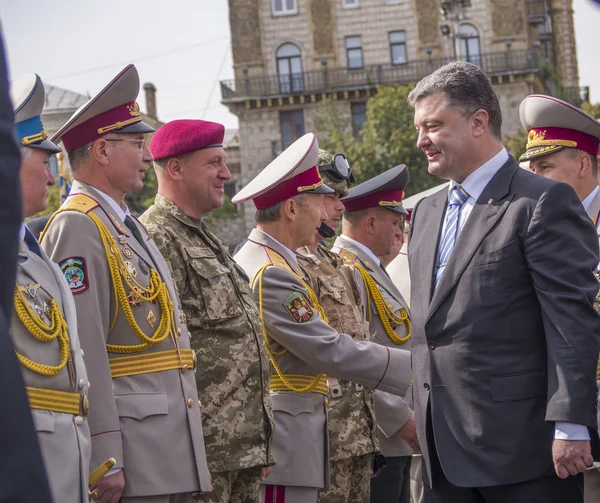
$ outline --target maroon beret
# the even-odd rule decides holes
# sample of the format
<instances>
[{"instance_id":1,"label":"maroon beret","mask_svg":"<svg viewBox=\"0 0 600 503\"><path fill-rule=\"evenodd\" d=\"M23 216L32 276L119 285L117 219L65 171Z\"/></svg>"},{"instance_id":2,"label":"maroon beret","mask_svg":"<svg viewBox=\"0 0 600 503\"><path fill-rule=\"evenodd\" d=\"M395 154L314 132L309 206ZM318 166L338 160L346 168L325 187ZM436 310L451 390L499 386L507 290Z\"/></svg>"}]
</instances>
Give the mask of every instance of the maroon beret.
<instances>
[{"instance_id":1,"label":"maroon beret","mask_svg":"<svg viewBox=\"0 0 600 503\"><path fill-rule=\"evenodd\" d=\"M222 124L201 120L174 120L160 127L151 138L149 148L155 160L177 156L203 149L215 147L222 147L225 130Z\"/></svg>"}]
</instances>

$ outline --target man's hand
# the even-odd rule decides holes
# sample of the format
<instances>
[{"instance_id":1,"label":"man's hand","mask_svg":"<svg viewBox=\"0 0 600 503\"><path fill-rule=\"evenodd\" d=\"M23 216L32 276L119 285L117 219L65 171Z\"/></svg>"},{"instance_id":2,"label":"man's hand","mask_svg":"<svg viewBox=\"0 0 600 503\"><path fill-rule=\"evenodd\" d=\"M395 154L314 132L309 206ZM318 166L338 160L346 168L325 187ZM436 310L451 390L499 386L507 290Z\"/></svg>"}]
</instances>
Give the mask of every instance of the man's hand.
<instances>
[{"instance_id":1,"label":"man's hand","mask_svg":"<svg viewBox=\"0 0 600 503\"><path fill-rule=\"evenodd\" d=\"M125 486L125 482L123 470L120 471L109 476L104 477L98 484L90 488L91 498L99 503L118 503L120 499Z\"/></svg>"},{"instance_id":2,"label":"man's hand","mask_svg":"<svg viewBox=\"0 0 600 503\"><path fill-rule=\"evenodd\" d=\"M560 478L565 479L570 475L575 475L586 471L593 463L593 459L589 440L560 440L556 439L553 441L552 452L555 470L557 474Z\"/></svg>"},{"instance_id":3,"label":"man's hand","mask_svg":"<svg viewBox=\"0 0 600 503\"><path fill-rule=\"evenodd\" d=\"M417 437L415 421L415 416L414 411L409 420L396 434L401 438L412 448L415 453L420 453L420 448Z\"/></svg>"},{"instance_id":4,"label":"man's hand","mask_svg":"<svg viewBox=\"0 0 600 503\"><path fill-rule=\"evenodd\" d=\"M275 467L276 466L268 466L270 467L266 467L262 468L260 479L262 481L264 481L273 471Z\"/></svg>"}]
</instances>

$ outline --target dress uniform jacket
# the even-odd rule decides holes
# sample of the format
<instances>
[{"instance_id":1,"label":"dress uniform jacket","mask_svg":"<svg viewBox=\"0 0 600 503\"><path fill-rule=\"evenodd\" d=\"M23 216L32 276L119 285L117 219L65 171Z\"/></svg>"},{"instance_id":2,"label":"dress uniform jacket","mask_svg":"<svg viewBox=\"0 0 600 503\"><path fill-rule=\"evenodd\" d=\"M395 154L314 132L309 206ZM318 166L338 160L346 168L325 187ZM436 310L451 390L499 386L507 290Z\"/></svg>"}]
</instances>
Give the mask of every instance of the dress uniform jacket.
<instances>
[{"instance_id":1,"label":"dress uniform jacket","mask_svg":"<svg viewBox=\"0 0 600 503\"><path fill-rule=\"evenodd\" d=\"M91 383L90 401L94 404L89 419L92 436L92 467L96 467L110 457L116 458L116 468L123 468L126 483L123 495L128 497L184 493L210 490L209 474L206 463L199 402L192 365L182 365L178 368L112 378L110 366L124 365L120 357L143 358L156 362L154 353L169 351L182 363L181 351L190 349L189 337L175 288L166 263L141 224L134 222L145 241L146 251L120 219L101 194L88 185L74 181L69 199L49 223L42 237L42 245L52 259L57 262L70 283L75 299L83 349L86 353L86 363ZM107 344L116 346L139 345L142 339L134 333L116 296L106 251L99 236L98 228L92 219L94 215L99 218L115 241L116 251L125 262L130 276L146 289L150 283L150 274L156 271L167 288L168 300L172 305L174 328L163 341L139 351L122 353L118 347L107 348ZM126 284L121 273L118 280L125 289L133 317L132 323L137 325L145 337L152 336L166 313L158 302L140 302L139 296Z\"/></svg>"},{"instance_id":2,"label":"dress uniform jacket","mask_svg":"<svg viewBox=\"0 0 600 503\"><path fill-rule=\"evenodd\" d=\"M275 464L271 449L274 422L269 391L269 363L258 310L245 273L229 254L227 249L203 222L193 221L171 201L158 194L154 204L140 217L170 268L179 291L190 334L192 348L196 351L200 368L196 371L196 382L203 405L202 418L208 464L211 472L224 472Z\"/></svg>"},{"instance_id":3,"label":"dress uniform jacket","mask_svg":"<svg viewBox=\"0 0 600 503\"><path fill-rule=\"evenodd\" d=\"M309 279L309 285L313 288L326 315L330 326L340 333L350 334L355 341L370 341L369 327L363 315L360 293L349 268L343 265L340 257L334 254L320 244L316 254L306 246L296 251L298 263ZM359 384L328 375L329 391L328 419L330 438L330 458L333 462L376 452L380 449L377 438L372 391Z\"/></svg>"},{"instance_id":4,"label":"dress uniform jacket","mask_svg":"<svg viewBox=\"0 0 600 503\"><path fill-rule=\"evenodd\" d=\"M78 338L77 322L73 297L58 267L42 253L42 257L27 248L25 243L21 241L17 271L17 286L34 315L47 326L51 325L51 299L55 301L68 326L69 355L66 365L55 375L46 375L22 366L22 371L30 398L37 393L31 388L36 388L48 400L47 391L71 393L79 407L79 413L64 413L36 408L32 408L32 414L48 476L54 501L64 503L79 503L88 502L88 481L91 450L90 431L86 416L89 409L87 399L89 383ZM13 312L10 328L10 335L17 353L32 361L43 365L56 366L61 358L61 345L58 339L47 342L39 341L25 325L18 314Z\"/></svg>"},{"instance_id":5,"label":"dress uniform jacket","mask_svg":"<svg viewBox=\"0 0 600 503\"><path fill-rule=\"evenodd\" d=\"M390 350L377 345L353 341L350 336L338 333L325 323L316 309L307 304L310 293L295 275L302 275L293 252L262 231L254 228L246 243L234 258L250 276L255 298L260 302L267 336L271 342L272 356L283 373L312 377L321 372L328 372L340 378L401 395L406 392L410 379L410 361L408 353ZM311 487L327 487L329 482L328 463L329 459L326 406L324 395L314 392L301 394L290 391L274 391L272 397L276 427L273 445L274 456L277 461L274 472L267 478L268 484ZM291 297L303 302L304 322L297 322L286 305ZM261 271L262 266L272 265Z\"/></svg>"},{"instance_id":6,"label":"dress uniform jacket","mask_svg":"<svg viewBox=\"0 0 600 503\"><path fill-rule=\"evenodd\" d=\"M405 399L377 390L374 395L376 417L382 454L390 457L411 456L413 452L406 442L395 434L410 418L412 414L412 390L406 395ZM333 251L340 254L343 260L349 264L359 263L366 270L376 283L386 303L391 306L394 313L399 314L401 307L409 313L408 305L387 274L373 262L371 258L362 250L343 236L338 236L334 244ZM410 340L400 346L393 342L386 333L373 301L367 306L367 296L366 287L360 274L355 270L356 280L360 288L367 319L369 320L371 339L375 342L388 347L399 347L406 350L410 350ZM403 339L406 335L406 325L402 324L394 328L395 333Z\"/></svg>"}]
</instances>

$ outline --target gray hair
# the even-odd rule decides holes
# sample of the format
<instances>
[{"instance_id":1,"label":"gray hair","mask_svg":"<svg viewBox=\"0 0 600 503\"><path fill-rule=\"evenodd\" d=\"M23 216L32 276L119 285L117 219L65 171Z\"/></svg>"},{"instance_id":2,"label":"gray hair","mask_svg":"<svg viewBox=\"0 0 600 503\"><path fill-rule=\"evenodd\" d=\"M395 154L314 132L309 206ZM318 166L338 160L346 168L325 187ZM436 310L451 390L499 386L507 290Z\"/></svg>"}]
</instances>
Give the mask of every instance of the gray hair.
<instances>
[{"instance_id":1,"label":"gray hair","mask_svg":"<svg viewBox=\"0 0 600 503\"><path fill-rule=\"evenodd\" d=\"M420 100L438 92L442 92L447 106L457 109L463 118L468 119L478 110L483 109L489 114L489 129L497 139L502 140L501 128L502 124L502 118L500 104L491 83L481 68L471 63L463 61L456 61L445 65L421 80L411 92L408 97L408 103L413 107Z\"/></svg>"},{"instance_id":2,"label":"gray hair","mask_svg":"<svg viewBox=\"0 0 600 503\"><path fill-rule=\"evenodd\" d=\"M258 209L255 214L255 222L258 224L264 224L268 223L277 222L280 218L280 213L282 208L284 204L287 200L285 200L267 208L262 209ZM301 194L292 198L300 206L306 206L306 194Z\"/></svg>"},{"instance_id":3,"label":"gray hair","mask_svg":"<svg viewBox=\"0 0 600 503\"><path fill-rule=\"evenodd\" d=\"M73 172L80 168L83 163L87 160L93 142L90 142L79 147L68 153L68 157L71 168Z\"/></svg>"},{"instance_id":4,"label":"gray hair","mask_svg":"<svg viewBox=\"0 0 600 503\"><path fill-rule=\"evenodd\" d=\"M30 159L33 153L33 149L30 147L21 147L21 162L26 161Z\"/></svg>"}]
</instances>

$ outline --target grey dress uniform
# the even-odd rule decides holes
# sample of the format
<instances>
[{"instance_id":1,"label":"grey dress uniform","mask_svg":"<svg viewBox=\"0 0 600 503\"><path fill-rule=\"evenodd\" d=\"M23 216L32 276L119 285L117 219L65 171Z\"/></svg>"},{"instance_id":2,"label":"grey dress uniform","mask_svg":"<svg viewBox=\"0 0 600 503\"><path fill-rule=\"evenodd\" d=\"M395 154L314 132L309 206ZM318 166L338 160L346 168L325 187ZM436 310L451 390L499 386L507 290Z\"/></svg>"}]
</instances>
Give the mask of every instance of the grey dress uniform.
<instances>
[{"instance_id":1,"label":"grey dress uniform","mask_svg":"<svg viewBox=\"0 0 600 503\"><path fill-rule=\"evenodd\" d=\"M81 340L92 385L90 399L94 404L89 419L92 436L92 468L113 456L116 460L115 468L123 468L125 479L124 497L141 497L210 491L210 481L205 456L200 407L193 369L193 358L188 333L175 288L167 265L142 225L134 219L134 227L141 236L141 244L103 197L91 186L75 181L69 198L49 223L42 237L42 245L52 259L58 262L75 296L79 325L83 327ZM102 242L98 220L114 240L108 254ZM121 261L126 270L120 269L114 282L108 259ZM144 298L144 289L153 289L163 292L151 300ZM155 334L163 334L161 341L150 340ZM162 331L164 323L170 323L172 327Z\"/></svg>"},{"instance_id":2,"label":"grey dress uniform","mask_svg":"<svg viewBox=\"0 0 600 503\"><path fill-rule=\"evenodd\" d=\"M47 472L54 501L64 503L81 503L89 501L88 492L88 481L91 450L90 431L86 417L89 409L87 396L89 384L78 337L77 322L73 297L59 269L34 243L32 247L39 255L33 251L22 240L19 251L16 287L16 304L22 307L11 316L10 336L20 360L36 430ZM58 310L66 323L66 341L59 336L49 341L42 340L31 332L31 327L41 323L49 329L55 316L54 309ZM59 362L63 359L67 359L60 370L51 368L61 366Z\"/></svg>"},{"instance_id":3,"label":"grey dress uniform","mask_svg":"<svg viewBox=\"0 0 600 503\"><path fill-rule=\"evenodd\" d=\"M406 352L386 348L366 342L354 342L350 336L338 333L327 324L315 308L308 303L310 293L298 277L303 274L297 263L295 254L264 232L254 228L246 243L234 258L246 271L262 311L264 325L270 344L271 355L283 374L306 377L305 381L311 381L318 372L328 372L340 378L359 383L373 389L378 388L399 395L405 394L410 381L410 355ZM302 393L274 389L273 382L278 377L272 367L272 400L276 426L272 449L277 463L274 471L267 480L269 485L296 486L315 489L305 501L316 499L316 488L327 487L329 483L327 415L324 395L318 392ZM290 298L298 300L301 305L297 310L291 309Z\"/></svg>"}]
</instances>

